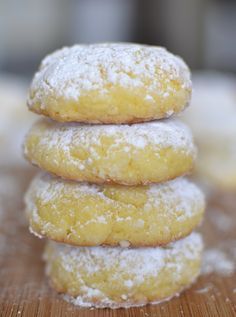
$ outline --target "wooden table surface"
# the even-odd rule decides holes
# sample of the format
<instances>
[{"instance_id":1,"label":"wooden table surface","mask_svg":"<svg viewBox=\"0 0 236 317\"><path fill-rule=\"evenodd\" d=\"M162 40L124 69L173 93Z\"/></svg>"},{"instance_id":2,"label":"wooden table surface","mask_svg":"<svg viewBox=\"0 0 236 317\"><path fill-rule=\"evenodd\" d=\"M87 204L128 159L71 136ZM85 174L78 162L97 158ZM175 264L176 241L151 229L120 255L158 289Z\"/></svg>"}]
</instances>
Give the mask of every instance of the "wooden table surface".
<instances>
[{"instance_id":1,"label":"wooden table surface","mask_svg":"<svg viewBox=\"0 0 236 317\"><path fill-rule=\"evenodd\" d=\"M32 317L39 316L57 316L103 317L114 316L147 317L151 316L156 317L189 317L194 316L199 317L203 316L222 317L236 316L236 273L223 272L220 270L207 275L203 275L198 279L197 283L179 297L158 305L139 308L114 310L104 309L103 310L78 308L66 302L50 288L44 274L44 265L41 258L44 242L29 234L26 221L24 219L22 197L25 190L33 173L31 170L22 168L12 168L8 170L1 168L0 173L0 315L5 317L16 316ZM236 238L235 234L236 210L236 198L228 193L221 193L210 199L206 219L202 227L207 250L218 250L222 253L220 258L213 259L220 267L222 255L226 257L226 268L228 259L232 267L236 257Z\"/></svg>"}]
</instances>

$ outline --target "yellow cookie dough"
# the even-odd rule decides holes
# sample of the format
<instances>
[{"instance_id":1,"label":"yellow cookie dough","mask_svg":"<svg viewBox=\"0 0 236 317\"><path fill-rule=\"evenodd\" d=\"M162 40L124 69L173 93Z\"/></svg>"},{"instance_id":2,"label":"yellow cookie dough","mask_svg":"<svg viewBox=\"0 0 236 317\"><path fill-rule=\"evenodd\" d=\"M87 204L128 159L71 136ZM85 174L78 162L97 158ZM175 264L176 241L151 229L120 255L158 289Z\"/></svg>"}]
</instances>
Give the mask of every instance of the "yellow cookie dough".
<instances>
[{"instance_id":1,"label":"yellow cookie dough","mask_svg":"<svg viewBox=\"0 0 236 317\"><path fill-rule=\"evenodd\" d=\"M117 183L125 185L135 185L152 183L166 181L177 177L187 173L192 169L196 153L191 134L188 128L180 122L175 120L166 120L139 124L127 125L88 125L69 123L58 123L51 120L44 119L35 124L29 132L26 138L25 143L24 150L26 158L43 169L59 176L69 179L94 183Z\"/></svg>"},{"instance_id":2,"label":"yellow cookie dough","mask_svg":"<svg viewBox=\"0 0 236 317\"><path fill-rule=\"evenodd\" d=\"M79 246L113 245L152 246L162 245L181 238L189 234L198 225L202 218L204 210L204 199L200 190L186 179L181 178L158 185L131 187L127 187L119 185L92 185L67 181L48 175L40 174L33 181L25 197L26 205L26 211L30 224L31 231L40 236L45 236L54 240Z\"/></svg>"},{"instance_id":3,"label":"yellow cookie dough","mask_svg":"<svg viewBox=\"0 0 236 317\"><path fill-rule=\"evenodd\" d=\"M72 247L51 242L48 245L45 254L46 266L46 271L50 278L53 286L58 292L67 294L66 299L71 301L76 305L89 307L94 306L99 308L106 307L116 308L123 307L139 306L151 303L155 303L177 295L181 291L195 281L199 273L201 261L202 243L201 236L193 232L190 236L161 248L151 248L129 249L124 248L82 247Z\"/></svg>"},{"instance_id":4,"label":"yellow cookie dough","mask_svg":"<svg viewBox=\"0 0 236 317\"><path fill-rule=\"evenodd\" d=\"M42 62L39 70L35 75L30 90L28 101L29 109L37 113L46 115L58 121L74 121L92 123L130 123L146 121L168 117L172 114L182 111L189 102L191 95L191 83L189 69L180 57L175 56L161 47L124 43L106 43L108 44L77 45L59 50L46 57Z\"/></svg>"}]
</instances>

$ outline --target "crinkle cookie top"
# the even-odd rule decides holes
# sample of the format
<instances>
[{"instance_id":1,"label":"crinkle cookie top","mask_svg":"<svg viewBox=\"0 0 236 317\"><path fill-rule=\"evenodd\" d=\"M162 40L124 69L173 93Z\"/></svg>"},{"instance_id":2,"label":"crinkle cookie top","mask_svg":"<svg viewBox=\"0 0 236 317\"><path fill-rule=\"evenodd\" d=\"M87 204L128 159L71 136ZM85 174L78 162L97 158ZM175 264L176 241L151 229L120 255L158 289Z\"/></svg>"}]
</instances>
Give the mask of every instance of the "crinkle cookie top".
<instances>
[{"instance_id":1,"label":"crinkle cookie top","mask_svg":"<svg viewBox=\"0 0 236 317\"><path fill-rule=\"evenodd\" d=\"M48 250L45 254L44 258L47 262L46 270L50 276L52 269L54 260L58 260L63 270L70 272L76 279L80 281L80 295L74 298L67 295L65 299L76 305L87 307L95 306L100 308L109 307L118 308L120 305L104 292L100 286L96 281L92 285L84 282L84 276L96 276L96 274L101 278L104 274L104 281L99 284L106 283L108 278L110 283L123 283L127 290L121 297L125 302L122 303L122 307L136 306L133 302L128 300L130 294L138 290L143 283L150 278L158 278L159 273L165 268L170 271L168 278L172 278L174 284L178 283L187 265L187 261L199 261L202 252L203 246L201 235L197 233L191 233L188 237L161 248L132 248L88 247L73 247L53 242L50 242ZM94 298L100 299L94 304ZM193 275L192 280L196 278Z\"/></svg>"},{"instance_id":2,"label":"crinkle cookie top","mask_svg":"<svg viewBox=\"0 0 236 317\"><path fill-rule=\"evenodd\" d=\"M175 119L167 119L165 120L161 120L139 124L127 125L90 125L70 123L60 123L50 120L39 120L32 128L29 134L39 134L41 137L40 144L46 143L49 148L56 146L61 149L67 150L68 146L82 144L89 148L95 145L100 146L104 137L110 137L114 139L111 147L111 151L118 146L126 144L135 148L144 149L147 145L163 148L171 147L175 149L179 149L183 148L187 153L196 154L196 148L194 144L191 132L187 126L180 121ZM129 152L130 148L128 146L125 151Z\"/></svg>"},{"instance_id":3,"label":"crinkle cookie top","mask_svg":"<svg viewBox=\"0 0 236 317\"><path fill-rule=\"evenodd\" d=\"M181 222L194 216L204 204L204 195L197 186L186 179L181 177L159 184L154 184L147 186L141 186L142 192L147 194L147 198L146 202L143 206L144 210L149 210L150 206L153 205L158 209L163 202L167 206L169 206L168 211L170 215L173 210L172 204L174 200L176 209L183 211L178 213L176 220ZM112 202L112 197L105 194L106 187L115 192L123 189L123 186L115 185L100 185L84 183L79 183L66 180L44 173L39 173L32 182L30 187L25 197L26 205L34 212L37 208L35 202L39 199L44 205L48 203L60 200L62 196L65 197L67 192L73 193L74 197L79 201L85 195L102 198L106 202ZM136 187L128 187L125 191L132 194L132 191L136 191ZM193 204L200 206L199 208L193 208ZM34 214L36 222L38 216L35 212ZM104 223L104 218L100 219ZM99 218L95 220L99 222Z\"/></svg>"},{"instance_id":4,"label":"crinkle cookie top","mask_svg":"<svg viewBox=\"0 0 236 317\"><path fill-rule=\"evenodd\" d=\"M152 82L147 88L151 91L155 90L158 95L157 87L160 87L160 94L164 92L161 89L161 78L168 77L170 81L177 80L185 89L191 89L190 73L188 67L181 58L170 53L166 49L161 47L124 43L103 43L105 44L83 45L75 45L71 47L65 47L47 56L42 62L39 70L34 77L31 88L33 92L28 102L30 107L35 101L40 101L42 95L54 93L58 97L62 97L78 100L82 92L97 90L101 91L107 89L106 87L110 85L118 85L122 87L143 87L146 79Z\"/></svg>"}]
</instances>

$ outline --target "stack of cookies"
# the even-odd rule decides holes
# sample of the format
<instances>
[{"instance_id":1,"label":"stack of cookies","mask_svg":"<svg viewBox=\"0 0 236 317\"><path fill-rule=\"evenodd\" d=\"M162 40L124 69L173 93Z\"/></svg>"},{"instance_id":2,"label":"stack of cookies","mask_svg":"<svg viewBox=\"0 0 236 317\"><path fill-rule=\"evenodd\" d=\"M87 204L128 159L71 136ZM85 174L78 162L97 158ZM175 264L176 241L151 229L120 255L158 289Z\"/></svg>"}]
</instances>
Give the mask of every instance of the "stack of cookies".
<instances>
[{"instance_id":1,"label":"stack of cookies","mask_svg":"<svg viewBox=\"0 0 236 317\"><path fill-rule=\"evenodd\" d=\"M30 224L30 230L38 236L50 239L45 252L46 270L54 288L77 305L114 308L136 306L154 303L174 296L187 287L197 278L200 269L202 245L201 237L192 231L201 222L204 211L204 198L199 189L182 176L192 169L196 155L196 151L190 131L183 123L169 117L182 111L190 101L191 93L190 73L183 60L159 47L130 44L99 44L95 45L79 45L59 50L44 59L32 82L28 103L30 110L48 117L40 120L30 130L25 140L24 151L27 159L50 174L42 173L34 179L26 195L26 211Z\"/></svg>"}]
</instances>

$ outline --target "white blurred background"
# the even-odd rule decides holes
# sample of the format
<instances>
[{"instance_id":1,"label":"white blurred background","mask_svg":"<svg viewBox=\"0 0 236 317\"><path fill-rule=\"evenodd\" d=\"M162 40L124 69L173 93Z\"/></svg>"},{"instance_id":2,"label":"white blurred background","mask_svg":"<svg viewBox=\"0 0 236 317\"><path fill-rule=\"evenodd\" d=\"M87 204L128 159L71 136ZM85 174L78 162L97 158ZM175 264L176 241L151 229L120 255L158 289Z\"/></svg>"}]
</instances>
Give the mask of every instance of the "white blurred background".
<instances>
[{"instance_id":1,"label":"white blurred background","mask_svg":"<svg viewBox=\"0 0 236 317\"><path fill-rule=\"evenodd\" d=\"M44 55L62 46L81 42L85 43L107 41L132 41L151 44L156 44L165 46L171 51L182 56L192 69L205 68L212 68L227 71L236 71L236 40L235 36L236 26L236 0L168 0L162 1L150 0L146 1L142 0L6 0L0 0L0 66L2 70L20 74L31 75Z\"/></svg>"}]
</instances>

